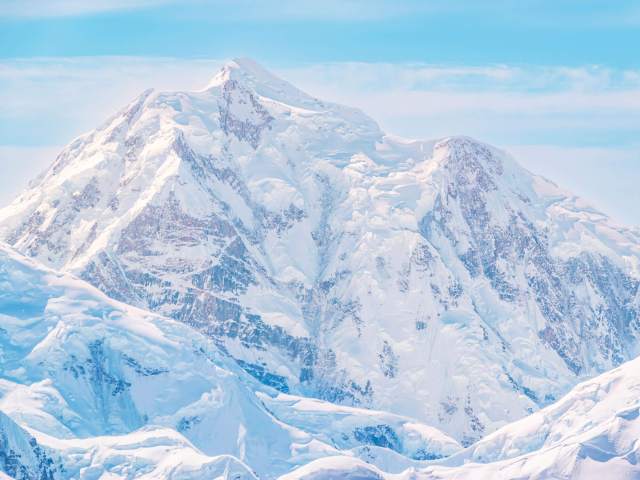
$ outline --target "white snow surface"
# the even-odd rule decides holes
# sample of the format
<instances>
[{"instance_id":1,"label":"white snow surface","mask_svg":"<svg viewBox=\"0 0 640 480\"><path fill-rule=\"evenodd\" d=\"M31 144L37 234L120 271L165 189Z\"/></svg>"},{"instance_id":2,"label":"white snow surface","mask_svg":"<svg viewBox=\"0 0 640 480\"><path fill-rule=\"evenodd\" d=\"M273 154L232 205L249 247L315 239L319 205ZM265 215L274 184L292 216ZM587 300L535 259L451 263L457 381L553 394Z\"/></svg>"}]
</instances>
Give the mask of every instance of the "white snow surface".
<instances>
[{"instance_id":1,"label":"white snow surface","mask_svg":"<svg viewBox=\"0 0 640 480\"><path fill-rule=\"evenodd\" d=\"M340 454L355 456L357 448L369 445L374 439L369 428L378 429L395 442L386 448L413 465L412 457L442 458L460 450L457 442L431 427L388 413L341 407L329 403L291 396L282 397L249 376L217 348L210 339L183 324L113 300L81 280L43 267L0 243L0 470L16 474L5 457L12 451L19 453L19 464L31 473L20 478L40 478L41 469L49 465L54 478L247 478L271 478L318 458ZM44 453L38 457L30 445L30 437ZM300 416L299 411L318 412L317 418Z\"/></svg>"},{"instance_id":2,"label":"white snow surface","mask_svg":"<svg viewBox=\"0 0 640 480\"><path fill-rule=\"evenodd\" d=\"M510 424L487 436L475 444L448 458L426 467L413 467L397 474L390 474L359 459L340 456L318 459L284 476L280 479L321 480L337 478L405 480L492 479L502 480L513 479L567 479L634 479L640 477L640 443L640 359L635 359L607 373L578 385L559 401L523 419Z\"/></svg>"},{"instance_id":3,"label":"white snow surface","mask_svg":"<svg viewBox=\"0 0 640 480\"><path fill-rule=\"evenodd\" d=\"M361 111L315 99L245 58L228 63L203 91L192 92L146 92L98 128L73 141L27 191L0 212L0 237L20 252L58 270L79 276L116 300L172 318L198 330L260 382L285 394L316 397L331 403L386 412L430 425L468 446L504 426L554 402L579 382L615 367L639 354L640 309L639 280L640 237L636 230L618 225L582 200L524 169L506 153L468 137L453 137L433 141L403 140L386 134ZM150 400L145 384L132 399L142 415L63 423L55 415L39 417L41 428L58 436L119 434L139 423L149 408L164 426L178 420L170 390L165 400ZM215 395L200 397L213 386L183 364L191 398L186 416L195 415L219 401ZM31 354L34 361L55 354L47 349L61 338L71 346L74 339L60 326ZM40 366L42 382L25 393L57 401ZM109 333L107 322L97 327L91 341ZM304 414L295 409L285 418L296 424ZM173 354L166 352L157 364L169 366ZM421 436L399 421L404 434ZM20 333L35 346L35 332ZM201 447L194 427L194 446ZM229 448L206 453L232 453ZM190 331L177 329L174 338Z\"/></svg>"}]
</instances>

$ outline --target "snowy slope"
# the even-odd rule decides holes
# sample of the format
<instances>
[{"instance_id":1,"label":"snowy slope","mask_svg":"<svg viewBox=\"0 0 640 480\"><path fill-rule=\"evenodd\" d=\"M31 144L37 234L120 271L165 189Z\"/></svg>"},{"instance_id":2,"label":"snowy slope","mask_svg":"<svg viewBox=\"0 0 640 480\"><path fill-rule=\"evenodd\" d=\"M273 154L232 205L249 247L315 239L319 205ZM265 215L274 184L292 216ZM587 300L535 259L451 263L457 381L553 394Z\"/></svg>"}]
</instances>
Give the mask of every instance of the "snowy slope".
<instances>
[{"instance_id":1,"label":"snowy slope","mask_svg":"<svg viewBox=\"0 0 640 480\"><path fill-rule=\"evenodd\" d=\"M0 470L13 475L22 467L29 473L17 478L40 478L39 472L48 472L43 478L99 478L101 474L129 478L235 478L274 477L314 459L336 454L359 455L358 448L372 445L408 463L420 455L441 459L460 450L458 444L441 432L411 420L386 413L351 409L345 410L323 401L314 401L313 406L325 423L295 416L289 405L306 401L289 395L284 403L275 391L257 382L217 349L211 340L187 326L113 300L77 278L44 268L0 243Z\"/></svg>"},{"instance_id":2,"label":"snowy slope","mask_svg":"<svg viewBox=\"0 0 640 480\"><path fill-rule=\"evenodd\" d=\"M640 359L635 359L594 379L580 384L559 401L521 420L505 426L472 446L440 462L440 465L408 469L395 476L357 459L341 456L318 459L280 478L284 480L303 479L359 478L440 480L451 479L587 479L634 479L640 477L640 395Z\"/></svg>"},{"instance_id":3,"label":"snowy slope","mask_svg":"<svg viewBox=\"0 0 640 480\"><path fill-rule=\"evenodd\" d=\"M203 91L194 92L146 92L102 126L72 142L22 196L0 212L0 237L28 256L82 277L111 297L177 319L205 333L256 379L285 393L310 396L345 405L371 407L419 419L441 429L467 445L504 425L552 402L581 380L614 367L638 354L640 237L551 183L526 171L505 153L463 136L435 141L407 141L388 136L362 112L316 99L275 77L248 59L230 62Z\"/></svg>"},{"instance_id":4,"label":"snowy slope","mask_svg":"<svg viewBox=\"0 0 640 480\"><path fill-rule=\"evenodd\" d=\"M416 460L431 460L452 455L460 450L460 446L453 440L436 429L400 416L378 411L333 405L316 399L304 398L281 394L274 398L262 394L258 394L265 406L278 418L286 423L313 433L325 442L341 449L355 448L363 444L386 448Z\"/></svg>"},{"instance_id":5,"label":"snowy slope","mask_svg":"<svg viewBox=\"0 0 640 480\"><path fill-rule=\"evenodd\" d=\"M60 465L52 478L71 479L110 478L121 478L147 480L163 479L168 480L199 480L203 478L221 480L257 480L257 476L247 465L230 455L207 456L186 440L184 436L175 430L163 428L144 428L125 435L92 437L79 439L58 439L38 434L50 450L55 451ZM260 478L271 478L268 475Z\"/></svg>"},{"instance_id":6,"label":"snowy slope","mask_svg":"<svg viewBox=\"0 0 640 480\"><path fill-rule=\"evenodd\" d=\"M282 424L273 418L235 374L225 368L225 360L211 343L188 327L113 301L83 282L39 268L4 249L0 253L0 314L2 318L2 349L0 389L0 410L21 424L41 433L63 440L111 435L126 435L149 424L174 429L172 443L210 456L235 455L263 474L285 471L295 464L293 444L303 456L306 449L333 450L315 442L312 437ZM124 438L123 443L136 442L143 446L145 442L138 433L133 439ZM147 441L157 442L167 434L160 430ZM46 446L52 445L44 437L41 442Z\"/></svg>"},{"instance_id":7,"label":"snowy slope","mask_svg":"<svg viewBox=\"0 0 640 480\"><path fill-rule=\"evenodd\" d=\"M48 451L38 444L37 440L8 417L0 411L0 479L11 478L19 480L28 480L35 478L46 480L52 479L59 471L60 467L59 460L52 457Z\"/></svg>"},{"instance_id":8,"label":"snowy slope","mask_svg":"<svg viewBox=\"0 0 640 480\"><path fill-rule=\"evenodd\" d=\"M445 463L449 465L464 465L468 463L496 463L491 466L464 467L466 477L493 472L507 478L522 477L533 478L637 478L640 474L638 463L640 455L640 359L635 359L592 380L580 384L558 402L526 418L511 424L486 437L476 444ZM450 478L456 478L457 473Z\"/></svg>"}]
</instances>

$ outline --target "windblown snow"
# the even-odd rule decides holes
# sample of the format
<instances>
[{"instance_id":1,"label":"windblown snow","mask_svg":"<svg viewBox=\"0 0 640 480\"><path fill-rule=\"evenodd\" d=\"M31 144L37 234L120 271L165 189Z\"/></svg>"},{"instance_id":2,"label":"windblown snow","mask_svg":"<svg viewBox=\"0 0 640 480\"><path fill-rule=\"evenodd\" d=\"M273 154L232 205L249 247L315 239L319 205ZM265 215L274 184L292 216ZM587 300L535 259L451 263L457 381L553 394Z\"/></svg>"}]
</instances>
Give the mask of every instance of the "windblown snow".
<instances>
[{"instance_id":1,"label":"windblown snow","mask_svg":"<svg viewBox=\"0 0 640 480\"><path fill-rule=\"evenodd\" d=\"M524 170L505 152L466 137L414 142L387 135L361 111L313 98L247 59L229 62L204 90L193 92L145 92L99 128L73 141L27 191L0 212L1 265L0 402L3 453L4 471L64 478L217 478L276 478L335 478L334 471L357 478L469 478L570 477L607 466L633 476L635 448L623 439L632 436L636 418L616 416L626 408L605 393L579 401L586 385L603 385L618 374L621 398L637 389L631 366L640 346L640 233L622 226L549 181ZM601 413L588 426L589 403ZM617 367L614 371L571 390L576 384Z\"/></svg>"}]
</instances>

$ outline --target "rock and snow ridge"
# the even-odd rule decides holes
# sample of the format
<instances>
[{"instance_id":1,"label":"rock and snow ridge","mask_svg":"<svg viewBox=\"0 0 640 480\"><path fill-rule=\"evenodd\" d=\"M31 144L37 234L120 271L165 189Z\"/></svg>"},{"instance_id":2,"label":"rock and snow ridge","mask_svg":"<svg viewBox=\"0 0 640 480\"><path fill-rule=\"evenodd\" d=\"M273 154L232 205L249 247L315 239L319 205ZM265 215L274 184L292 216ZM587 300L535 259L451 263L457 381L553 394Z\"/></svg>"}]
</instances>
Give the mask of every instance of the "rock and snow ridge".
<instances>
[{"instance_id":1,"label":"rock and snow ridge","mask_svg":"<svg viewBox=\"0 0 640 480\"><path fill-rule=\"evenodd\" d=\"M308 462L328 456L345 455L356 458L371 456L371 447L385 451L379 455L395 458L396 468L425 464L424 460L446 457L461 450L459 445L445 434L411 419L382 412L337 406L323 401L283 395L256 381L213 344L212 340L181 323L114 301L79 279L44 268L0 243L0 471L20 480L47 479L139 478L143 479L228 478L239 479L274 478Z\"/></svg>"},{"instance_id":2,"label":"rock and snow ridge","mask_svg":"<svg viewBox=\"0 0 640 480\"><path fill-rule=\"evenodd\" d=\"M78 275L113 298L179 320L207 335L255 379L284 393L310 396L340 404L374 408L418 419L439 428L467 446L503 426L551 403L580 381L617 366L638 354L640 236L634 230L615 225L604 215L548 181L526 171L505 153L469 138L456 137L435 141L404 141L387 135L363 112L313 98L246 59L229 63L204 90L196 92L146 92L102 126L72 142L29 190L0 212L0 237L25 254L55 268Z\"/></svg>"},{"instance_id":3,"label":"rock and snow ridge","mask_svg":"<svg viewBox=\"0 0 640 480\"><path fill-rule=\"evenodd\" d=\"M243 480L266 478L330 480L336 478L389 480L555 478L635 478L640 472L638 453L640 430L640 357L580 385L556 403L496 431L462 451L455 441L433 428L389 413L336 405L316 399L285 395L259 383L215 347L211 340L186 326L113 300L79 279L47 269L0 243L0 478L33 479L83 479L100 478L161 479L212 478Z\"/></svg>"},{"instance_id":4,"label":"rock and snow ridge","mask_svg":"<svg viewBox=\"0 0 640 480\"><path fill-rule=\"evenodd\" d=\"M555 479L562 480L585 479L636 479L640 474L640 357L602 375L578 385L559 401L525 418L507 425L460 452L426 467L408 469L398 474L391 474L361 459L339 456L321 458L283 476L281 480L328 480L336 478L391 480L426 480L525 479L536 480Z\"/></svg>"}]
</instances>

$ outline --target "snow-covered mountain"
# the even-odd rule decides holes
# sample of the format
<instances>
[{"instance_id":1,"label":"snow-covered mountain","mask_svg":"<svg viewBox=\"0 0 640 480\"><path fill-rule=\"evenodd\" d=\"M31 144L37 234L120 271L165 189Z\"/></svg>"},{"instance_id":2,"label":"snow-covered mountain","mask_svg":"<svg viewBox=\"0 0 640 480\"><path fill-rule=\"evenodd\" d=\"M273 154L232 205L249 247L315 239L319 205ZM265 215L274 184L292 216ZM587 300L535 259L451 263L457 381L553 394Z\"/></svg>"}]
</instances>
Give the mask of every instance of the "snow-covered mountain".
<instances>
[{"instance_id":1,"label":"snow-covered mountain","mask_svg":"<svg viewBox=\"0 0 640 480\"><path fill-rule=\"evenodd\" d=\"M423 464L426 459L443 458L461 450L457 442L435 429L404 417L383 412L337 406L323 401L283 395L250 377L215 346L209 338L180 323L112 300L79 279L44 268L0 244L0 470L17 479L174 478L231 478L235 479L274 478L314 459L338 455L359 458L375 447L398 460L397 467Z\"/></svg>"},{"instance_id":2,"label":"snow-covered mountain","mask_svg":"<svg viewBox=\"0 0 640 480\"><path fill-rule=\"evenodd\" d=\"M640 358L579 385L558 402L496 431L464 450L452 439L430 426L385 412L336 405L320 400L283 394L256 381L217 348L210 339L187 326L113 300L79 279L52 271L0 244L0 477L33 480L116 478L143 479L223 479L248 480L266 478L331 480L337 478L390 480L554 478L635 478L638 474L638 438L640 434Z\"/></svg>"},{"instance_id":3,"label":"snow-covered mountain","mask_svg":"<svg viewBox=\"0 0 640 480\"><path fill-rule=\"evenodd\" d=\"M640 234L617 225L579 199L527 171L502 151L468 138L457 137L431 142L402 140L387 135L363 112L312 98L248 60L229 62L204 90L196 92L146 92L101 127L73 141L29 190L0 212L0 237L23 253L57 269L76 274L117 300L171 317L201 331L257 380L284 393L310 396L340 404L374 408L419 419L450 434L466 445L554 401L580 381L621 364L638 353Z\"/></svg>"},{"instance_id":4,"label":"snow-covered mountain","mask_svg":"<svg viewBox=\"0 0 640 480\"><path fill-rule=\"evenodd\" d=\"M444 462L448 466L467 466L459 469L466 475L436 475L440 469L434 469L434 477L439 478L500 478L635 478L640 474L638 463L640 459L640 396L640 359L635 359L607 373L578 385L566 396L554 404L526 418L506 426L483 439L472 447Z\"/></svg>"},{"instance_id":5,"label":"snow-covered mountain","mask_svg":"<svg viewBox=\"0 0 640 480\"><path fill-rule=\"evenodd\" d=\"M38 479L49 480L54 478L59 468L55 462L33 437L6 415L0 411L0 480L7 478L22 480Z\"/></svg>"},{"instance_id":6,"label":"snow-covered mountain","mask_svg":"<svg viewBox=\"0 0 640 480\"><path fill-rule=\"evenodd\" d=\"M598 377L578 385L559 401L521 420L508 425L487 436L472 446L433 465L392 474L361 459L342 456L325 457L309 463L280 478L284 480L330 480L336 478L391 480L423 480L528 479L532 480L555 479L636 479L640 474L640 395L640 357Z\"/></svg>"}]
</instances>

